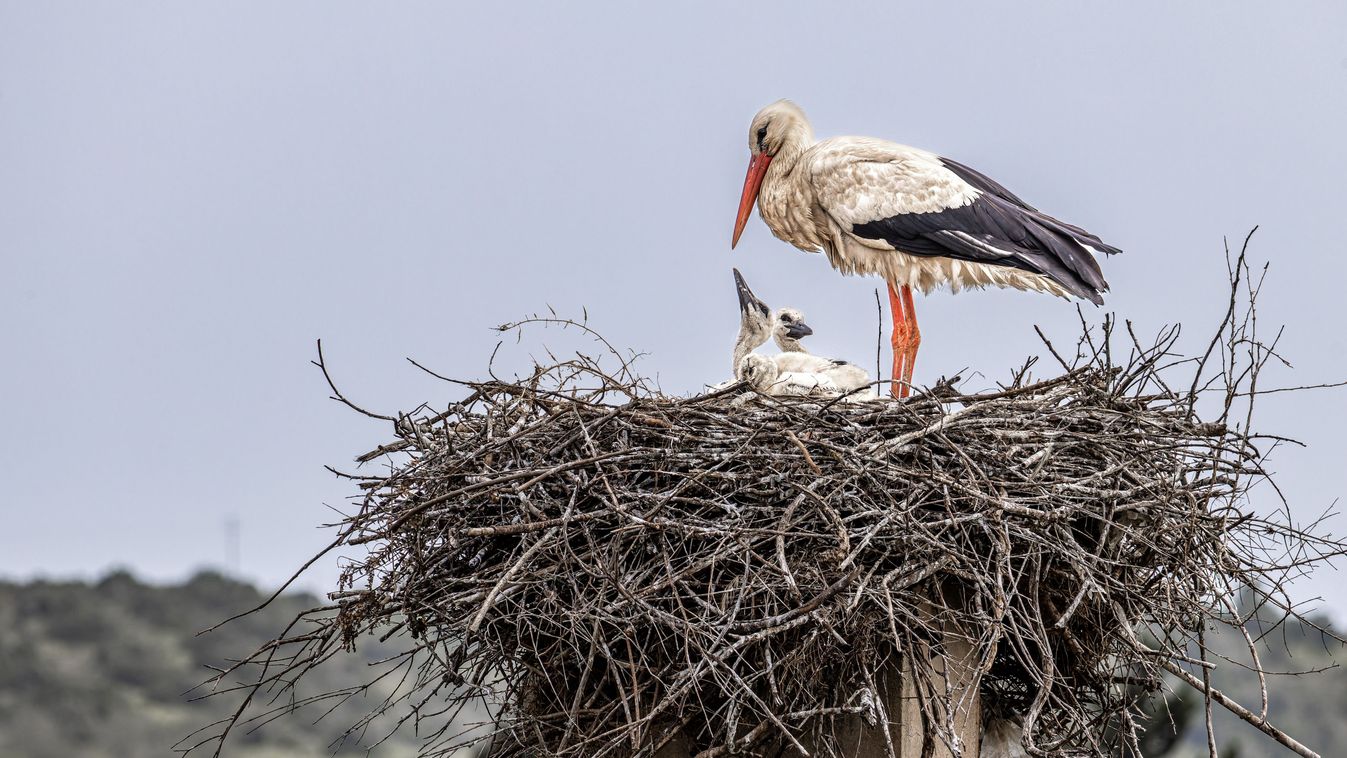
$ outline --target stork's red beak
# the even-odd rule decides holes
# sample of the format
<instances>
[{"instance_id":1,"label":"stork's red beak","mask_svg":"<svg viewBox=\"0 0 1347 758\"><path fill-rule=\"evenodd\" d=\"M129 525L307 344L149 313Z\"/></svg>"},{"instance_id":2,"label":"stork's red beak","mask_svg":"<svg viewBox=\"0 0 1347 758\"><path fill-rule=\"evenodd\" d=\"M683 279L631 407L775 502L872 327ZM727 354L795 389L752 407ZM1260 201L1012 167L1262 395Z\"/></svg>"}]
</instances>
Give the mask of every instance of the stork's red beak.
<instances>
[{"instance_id":1,"label":"stork's red beak","mask_svg":"<svg viewBox=\"0 0 1347 758\"><path fill-rule=\"evenodd\" d=\"M736 246L751 213L753 205L757 197L768 166L772 156L759 152L752 157L747 173L736 220L732 240L732 249Z\"/></svg>"}]
</instances>

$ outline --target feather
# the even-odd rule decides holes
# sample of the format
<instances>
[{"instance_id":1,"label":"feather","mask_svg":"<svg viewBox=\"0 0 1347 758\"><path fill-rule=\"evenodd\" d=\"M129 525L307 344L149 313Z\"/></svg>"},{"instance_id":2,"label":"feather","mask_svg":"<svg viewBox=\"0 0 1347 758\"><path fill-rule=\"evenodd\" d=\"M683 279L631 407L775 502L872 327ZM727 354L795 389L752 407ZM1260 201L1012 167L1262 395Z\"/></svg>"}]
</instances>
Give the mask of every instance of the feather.
<instances>
[{"instance_id":1,"label":"feather","mask_svg":"<svg viewBox=\"0 0 1347 758\"><path fill-rule=\"evenodd\" d=\"M997 195L987 194L968 204L936 212L900 214L852 226L851 233L863 238L884 241L897 250L919 256L943 256L977 263L1011 267L1048 277L1073 294L1099 304L1108 286L1093 255L1076 236L1069 234L1060 223L1045 224L1042 215L1019 206Z\"/></svg>"}]
</instances>

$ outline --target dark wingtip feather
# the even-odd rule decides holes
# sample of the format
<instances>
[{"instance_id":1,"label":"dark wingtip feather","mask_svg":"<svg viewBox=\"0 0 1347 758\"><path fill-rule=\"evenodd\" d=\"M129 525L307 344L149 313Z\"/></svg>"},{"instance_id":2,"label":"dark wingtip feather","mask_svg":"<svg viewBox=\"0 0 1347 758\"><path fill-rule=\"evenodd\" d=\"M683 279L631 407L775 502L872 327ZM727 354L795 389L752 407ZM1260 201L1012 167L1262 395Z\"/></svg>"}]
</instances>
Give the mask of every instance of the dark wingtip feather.
<instances>
[{"instance_id":1,"label":"dark wingtip feather","mask_svg":"<svg viewBox=\"0 0 1347 758\"><path fill-rule=\"evenodd\" d=\"M1002 185L984 174L966 165L942 156L939 159L943 165L969 184L981 191L990 194L1027 212L1050 227L1057 227L1057 230L1075 238L1107 255L1115 255L1124 252L1119 248L1105 243L1097 236L1077 226L1063 222L1044 213L1011 192Z\"/></svg>"},{"instance_id":2,"label":"dark wingtip feather","mask_svg":"<svg viewBox=\"0 0 1347 758\"><path fill-rule=\"evenodd\" d=\"M1062 222L1025 205L998 185L997 192L988 191L968 204L925 213L903 213L852 226L852 234L869 239L881 239L909 255L945 257L1024 270L1044 276L1060 285L1068 293L1099 305L1103 303L1102 293L1108 288L1094 250L1108 254L1122 252L1082 229Z\"/></svg>"},{"instance_id":3,"label":"dark wingtip feather","mask_svg":"<svg viewBox=\"0 0 1347 758\"><path fill-rule=\"evenodd\" d=\"M1038 212L1035 208L994 180L978 171L966 165L942 156L938 159L947 168L973 187L1001 198L1027 211Z\"/></svg>"},{"instance_id":4,"label":"dark wingtip feather","mask_svg":"<svg viewBox=\"0 0 1347 758\"><path fill-rule=\"evenodd\" d=\"M1069 277L1068 281L1064 281L1065 277L1049 276L1062 285L1071 294L1082 299L1087 300L1097 306L1102 306L1104 302L1103 294L1109 290L1106 283L1096 286L1083 281L1076 277Z\"/></svg>"}]
</instances>

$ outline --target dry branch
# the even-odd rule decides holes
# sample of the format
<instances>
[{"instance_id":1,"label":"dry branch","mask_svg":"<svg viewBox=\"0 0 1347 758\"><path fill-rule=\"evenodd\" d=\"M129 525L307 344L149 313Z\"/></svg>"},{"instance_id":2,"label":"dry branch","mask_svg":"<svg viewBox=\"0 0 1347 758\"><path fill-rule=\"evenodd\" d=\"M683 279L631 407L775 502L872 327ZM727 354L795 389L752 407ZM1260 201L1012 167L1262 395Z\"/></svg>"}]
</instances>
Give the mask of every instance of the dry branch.
<instances>
[{"instance_id":1,"label":"dry branch","mask_svg":"<svg viewBox=\"0 0 1347 758\"><path fill-rule=\"evenodd\" d=\"M367 635L404 638L407 653L385 664L402 679L375 711L400 709L425 738L424 755L448 755L466 744L490 744L490 755L646 756L674 738L705 755L772 754L789 747L834 756L828 736L838 719L874 712L874 685L906 655L932 648L950 628L961 630L975 646L986 709L1024 722L1026 743L1037 756L1117 755L1131 746L1138 687L1170 671L1293 749L1299 744L1190 674L1198 630L1217 624L1241 625L1235 595L1252 589L1293 615L1285 583L1345 549L1342 543L1296 527L1285 510L1251 511L1248 489L1267 478L1249 424L1259 370L1273 354L1254 334L1250 279L1242 251L1233 262L1232 304L1201 361L1176 356L1177 328L1146 344L1112 327L1086 328L1074 355L1048 343L1064 373L1035 383L1027 365L997 392L963 395L950 388L904 401L846 404L743 396L743 388L677 399L652 391L623 357L558 359L522 381L463 382L467 397L440 412L398 416L392 440L358 459L387 461L387 473L361 476L359 508L341 523L339 545L364 547L331 596L337 611L319 609L218 680L249 676L243 695L287 693L312 665ZM953 704L933 696L921 705L927 730L947 741ZM478 702L492 714L484 728L469 731L453 717ZM920 692L943 692L930 666L912 665ZM195 743L220 748L219 727Z\"/></svg>"}]
</instances>

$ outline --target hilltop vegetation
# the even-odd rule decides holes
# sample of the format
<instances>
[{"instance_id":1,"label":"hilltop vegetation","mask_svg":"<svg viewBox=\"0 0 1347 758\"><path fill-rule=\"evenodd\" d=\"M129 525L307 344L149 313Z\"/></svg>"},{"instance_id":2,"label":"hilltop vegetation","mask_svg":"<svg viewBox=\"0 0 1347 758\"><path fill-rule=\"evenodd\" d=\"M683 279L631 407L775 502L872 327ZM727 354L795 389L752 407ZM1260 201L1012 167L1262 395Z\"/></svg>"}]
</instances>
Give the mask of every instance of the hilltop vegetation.
<instances>
[{"instance_id":1,"label":"hilltop vegetation","mask_svg":"<svg viewBox=\"0 0 1347 758\"><path fill-rule=\"evenodd\" d=\"M1339 755L1347 734L1342 725L1347 718L1347 674L1339 667L1343 657L1343 645L1307 624L1294 622L1275 627L1264 625L1261 636L1255 624L1248 627L1256 640L1262 665L1269 671L1291 673L1268 676L1269 718L1277 726L1324 756ZM1208 657L1219 666L1212 674L1212 685L1257 712L1261 709L1258 679L1240 666L1249 664L1248 644L1236 633L1227 631L1208 640L1215 654ZM1251 726L1233 717L1218 705L1213 705L1213 717L1221 758L1249 758L1293 755ZM1172 754L1177 758L1207 755L1201 698L1191 691L1185 694L1194 706L1182 746ZM1310 623L1329 628L1328 618L1310 616Z\"/></svg>"},{"instance_id":2,"label":"hilltop vegetation","mask_svg":"<svg viewBox=\"0 0 1347 758\"><path fill-rule=\"evenodd\" d=\"M119 571L94 584L66 582L0 583L0 756L19 758L90 758L173 755L172 746L193 730L222 717L238 703L230 696L190 702L187 694L211 673L206 666L221 666L276 635L298 611L321 604L315 597L298 594L284 596L265 611L237 620L206 636L195 633L264 599L256 588L213 573L201 573L180 586L152 586ZM249 758L296 757L364 754L357 740L340 744L341 733L368 708L357 699L341 706L315 725L320 708L274 721L258 731L232 737L226 755ZM314 687L336 687L361 680L364 663L379 652L377 644L362 644L356 654L335 657L314 672ZM371 754L377 758L399 758L416 754L410 733L385 743Z\"/></svg>"},{"instance_id":3,"label":"hilltop vegetation","mask_svg":"<svg viewBox=\"0 0 1347 758\"><path fill-rule=\"evenodd\" d=\"M192 731L225 715L238 701L228 696L191 703L187 694L211 673L206 666L220 666L275 636L297 612L321 604L314 596L287 594L265 610L198 637L195 633L263 599L257 588L208 572L174 586L147 585L120 571L96 583L62 582L0 583L0 756L19 758L101 758L172 755L172 745ZM233 736L225 755L240 758L305 758L332 755L359 755L384 732L373 728L364 740L340 740L344 731L365 713L371 702L354 698L315 724L322 707L278 719L258 731ZM1335 670L1297 677L1277 677L1270 681L1272 721L1325 755L1335 754L1343 737L1340 725L1347 716L1347 676ZM1341 647L1298 623L1272 632L1259 645L1264 665L1271 669L1305 671L1334 666L1334 654ZM311 693L366 680L365 663L388 653L390 648L363 640L355 653L332 658L310 674ZM1288 755L1264 736L1216 708L1215 715L1223 758ZM1166 754L1172 757L1206 755L1201 700L1188 692L1183 701L1189 708L1184 739ZM1256 709L1259 699L1256 681L1230 663L1221 663L1212 683ZM416 754L416 738L408 728L370 753L375 758L406 758ZM1228 635L1214 640L1213 647L1237 660L1247 660L1243 641ZM1155 739L1153 746L1167 745L1168 739Z\"/></svg>"}]
</instances>

